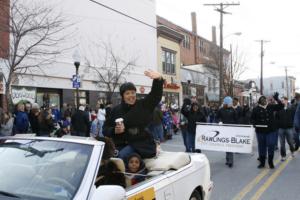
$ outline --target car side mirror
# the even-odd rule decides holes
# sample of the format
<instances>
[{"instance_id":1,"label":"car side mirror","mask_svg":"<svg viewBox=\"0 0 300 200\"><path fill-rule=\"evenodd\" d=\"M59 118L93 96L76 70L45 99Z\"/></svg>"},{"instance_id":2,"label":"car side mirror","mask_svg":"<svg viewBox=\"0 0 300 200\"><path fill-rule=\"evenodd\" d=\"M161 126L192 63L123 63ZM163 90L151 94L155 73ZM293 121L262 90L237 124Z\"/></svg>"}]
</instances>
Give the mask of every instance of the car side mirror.
<instances>
[{"instance_id":1,"label":"car side mirror","mask_svg":"<svg viewBox=\"0 0 300 200\"><path fill-rule=\"evenodd\" d=\"M105 200L124 200L126 196L126 192L124 188L120 186L112 185L106 185L102 186L99 186L94 193L92 197L92 200L100 200L98 199Z\"/></svg>"}]
</instances>

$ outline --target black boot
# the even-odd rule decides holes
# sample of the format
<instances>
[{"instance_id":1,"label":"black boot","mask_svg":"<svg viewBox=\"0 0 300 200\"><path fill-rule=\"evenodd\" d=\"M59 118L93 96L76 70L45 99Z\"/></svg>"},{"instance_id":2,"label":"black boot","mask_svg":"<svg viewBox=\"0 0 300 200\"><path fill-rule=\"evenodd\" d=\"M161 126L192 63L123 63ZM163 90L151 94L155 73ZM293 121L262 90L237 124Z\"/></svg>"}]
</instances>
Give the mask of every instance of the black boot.
<instances>
[{"instance_id":1,"label":"black boot","mask_svg":"<svg viewBox=\"0 0 300 200\"><path fill-rule=\"evenodd\" d=\"M274 169L273 156L269 156L268 158L268 162L270 169Z\"/></svg>"},{"instance_id":2,"label":"black boot","mask_svg":"<svg viewBox=\"0 0 300 200\"><path fill-rule=\"evenodd\" d=\"M267 159L263 156L260 156L259 159L260 165L259 163L258 168L264 168L265 166L265 159Z\"/></svg>"}]
</instances>

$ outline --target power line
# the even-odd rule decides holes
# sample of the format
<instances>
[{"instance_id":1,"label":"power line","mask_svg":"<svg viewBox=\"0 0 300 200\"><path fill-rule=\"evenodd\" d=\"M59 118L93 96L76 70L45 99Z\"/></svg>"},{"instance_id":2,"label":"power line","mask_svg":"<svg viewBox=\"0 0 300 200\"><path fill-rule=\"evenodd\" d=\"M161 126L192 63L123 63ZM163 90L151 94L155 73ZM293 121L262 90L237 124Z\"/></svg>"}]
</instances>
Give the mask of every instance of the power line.
<instances>
[{"instance_id":1,"label":"power line","mask_svg":"<svg viewBox=\"0 0 300 200\"><path fill-rule=\"evenodd\" d=\"M112 11L124 16L133 20L147 26L152 28L156 30L157 29L154 25L153 27L152 25L142 21L138 19L128 15L122 12L108 6L94 0L89 0L92 2L96 4L106 8Z\"/></svg>"}]
</instances>

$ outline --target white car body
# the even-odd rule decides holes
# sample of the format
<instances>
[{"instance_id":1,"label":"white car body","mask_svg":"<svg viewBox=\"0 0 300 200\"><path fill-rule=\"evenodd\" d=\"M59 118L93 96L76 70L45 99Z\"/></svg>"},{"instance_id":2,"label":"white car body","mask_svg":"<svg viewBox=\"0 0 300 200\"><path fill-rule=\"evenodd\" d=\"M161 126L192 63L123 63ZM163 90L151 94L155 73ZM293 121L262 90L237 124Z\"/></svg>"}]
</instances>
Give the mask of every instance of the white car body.
<instances>
[{"instance_id":1,"label":"white car body","mask_svg":"<svg viewBox=\"0 0 300 200\"><path fill-rule=\"evenodd\" d=\"M135 199L136 196L150 189L154 192L155 198L157 200L189 200L194 190L197 190L201 195L203 200L208 200L210 196L213 187L213 183L210 179L210 168L208 160L204 154L190 154L190 163L176 170L168 170L161 173L142 182L124 189L118 186L99 186L98 188L94 185L99 167L104 147L104 143L86 138L79 139L77 138L60 138L26 137L9 137L13 139L47 140L61 142L68 142L82 144L93 145L93 150L82 181L73 199L76 200L116 200Z\"/></svg>"}]
</instances>

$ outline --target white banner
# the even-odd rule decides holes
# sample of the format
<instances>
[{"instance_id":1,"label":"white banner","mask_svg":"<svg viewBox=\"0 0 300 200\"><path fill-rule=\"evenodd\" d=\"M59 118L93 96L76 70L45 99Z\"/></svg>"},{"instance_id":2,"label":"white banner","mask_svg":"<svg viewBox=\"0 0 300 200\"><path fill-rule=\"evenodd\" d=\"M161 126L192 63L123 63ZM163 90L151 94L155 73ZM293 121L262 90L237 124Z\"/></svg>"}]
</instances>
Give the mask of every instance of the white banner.
<instances>
[{"instance_id":1,"label":"white banner","mask_svg":"<svg viewBox=\"0 0 300 200\"><path fill-rule=\"evenodd\" d=\"M243 125L229 125L207 124L197 124L195 144L196 149L227 152L246 153L252 153L253 142L254 138L255 129L253 126Z\"/></svg>"},{"instance_id":2,"label":"white banner","mask_svg":"<svg viewBox=\"0 0 300 200\"><path fill-rule=\"evenodd\" d=\"M14 104L16 104L22 100L29 101L30 103L34 103L36 98L36 90L34 88L18 87L12 87L11 92L12 100Z\"/></svg>"}]
</instances>

